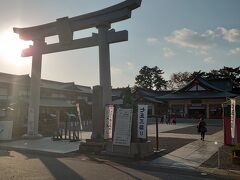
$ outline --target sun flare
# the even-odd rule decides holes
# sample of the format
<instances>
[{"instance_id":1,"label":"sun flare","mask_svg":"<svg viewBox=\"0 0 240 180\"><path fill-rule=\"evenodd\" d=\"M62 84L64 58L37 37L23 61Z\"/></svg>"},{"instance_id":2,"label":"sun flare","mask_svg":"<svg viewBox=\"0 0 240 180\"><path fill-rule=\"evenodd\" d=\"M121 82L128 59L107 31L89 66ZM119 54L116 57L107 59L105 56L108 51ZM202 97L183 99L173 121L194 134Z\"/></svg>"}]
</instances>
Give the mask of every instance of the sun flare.
<instances>
[{"instance_id":1,"label":"sun flare","mask_svg":"<svg viewBox=\"0 0 240 180\"><path fill-rule=\"evenodd\" d=\"M27 42L20 39L19 39L18 35L13 33L14 32L5 32L0 34L0 58L15 65L21 65L26 64L26 60L25 62L23 58L22 60L21 54L22 50L29 47L28 46L32 43L31 42Z\"/></svg>"}]
</instances>

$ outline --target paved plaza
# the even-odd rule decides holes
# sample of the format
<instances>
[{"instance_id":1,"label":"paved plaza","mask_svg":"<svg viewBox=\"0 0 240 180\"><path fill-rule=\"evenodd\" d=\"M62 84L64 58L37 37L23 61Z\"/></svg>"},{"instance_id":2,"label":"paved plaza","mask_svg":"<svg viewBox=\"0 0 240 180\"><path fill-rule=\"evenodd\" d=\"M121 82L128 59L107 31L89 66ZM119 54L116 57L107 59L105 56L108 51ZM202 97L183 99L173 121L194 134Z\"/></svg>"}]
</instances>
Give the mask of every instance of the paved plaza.
<instances>
[{"instance_id":1,"label":"paved plaza","mask_svg":"<svg viewBox=\"0 0 240 180\"><path fill-rule=\"evenodd\" d=\"M133 160L127 160L127 164L132 163L137 164L144 167L153 168L173 168L189 170L195 171L196 170L202 171L201 164L206 161L214 154L217 152L219 147L223 145L223 131L216 127L215 134L207 134L205 142L200 140L200 135L195 133L191 134L184 134L184 131L188 132L188 129L191 129L196 126L192 124L181 124L173 125L159 124L159 146L161 150L159 156L153 159L149 160L142 160L138 162ZM71 142L64 140L58 141L54 141L49 137L45 138L30 140L20 140L5 142L0 143L1 156L5 158L13 156L14 157L22 156L16 151L21 150L30 150L37 153L40 152L47 152L51 153L64 154L77 151L79 146L81 142ZM73 161L74 157L68 157L72 160L66 159L55 159L54 161L63 163L67 166L71 166L76 161ZM156 135L155 130L155 125L149 125L148 127L149 139L152 139L154 141ZM157 177L147 174L141 173L135 170L127 169L131 171L136 171L132 174L137 174L141 177L148 179L154 179ZM91 132L82 132L83 141L91 137ZM84 161L88 159L89 161L89 157L73 153L72 155L77 157ZM87 165L83 165L83 167L93 166L86 161ZM73 171L83 171L78 168ZM94 165L95 168L98 168L97 165ZM126 168L125 166L121 166L121 168ZM111 157L109 162L112 162ZM178 132L180 133L174 133L174 131ZM130 176L133 180L135 178ZM120 173L118 177L121 177Z\"/></svg>"},{"instance_id":2,"label":"paved plaza","mask_svg":"<svg viewBox=\"0 0 240 180\"><path fill-rule=\"evenodd\" d=\"M69 142L69 140L64 140L54 141L53 142L52 137L43 137L45 138L37 139L26 139L13 141L0 143L0 147L5 148L13 148L23 150L39 151L44 152L56 153L61 154L70 153L78 150L79 149L80 141L73 142ZM91 136L91 132L82 132L82 136L83 142L85 139L89 139Z\"/></svg>"},{"instance_id":3,"label":"paved plaza","mask_svg":"<svg viewBox=\"0 0 240 180\"><path fill-rule=\"evenodd\" d=\"M221 131L213 135L209 135L206 139L205 141L197 140L190 143L172 152L154 160L151 162L153 163L170 166L179 167L184 167L195 168L200 167L201 164L207 160L214 154L217 152L219 147L223 145L223 132ZM190 138L194 138L193 134ZM199 139L199 135L198 137L194 137L198 139Z\"/></svg>"}]
</instances>

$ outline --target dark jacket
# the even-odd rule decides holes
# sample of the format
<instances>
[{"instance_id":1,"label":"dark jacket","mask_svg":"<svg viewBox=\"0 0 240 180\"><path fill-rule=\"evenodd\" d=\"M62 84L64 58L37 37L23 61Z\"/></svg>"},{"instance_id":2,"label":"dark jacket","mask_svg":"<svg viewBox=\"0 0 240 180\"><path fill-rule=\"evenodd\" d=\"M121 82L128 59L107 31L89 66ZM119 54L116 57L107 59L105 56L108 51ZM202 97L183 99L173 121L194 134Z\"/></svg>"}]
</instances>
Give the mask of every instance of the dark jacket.
<instances>
[{"instance_id":1,"label":"dark jacket","mask_svg":"<svg viewBox=\"0 0 240 180\"><path fill-rule=\"evenodd\" d=\"M207 132L206 123L205 121L200 121L198 125L198 132Z\"/></svg>"}]
</instances>

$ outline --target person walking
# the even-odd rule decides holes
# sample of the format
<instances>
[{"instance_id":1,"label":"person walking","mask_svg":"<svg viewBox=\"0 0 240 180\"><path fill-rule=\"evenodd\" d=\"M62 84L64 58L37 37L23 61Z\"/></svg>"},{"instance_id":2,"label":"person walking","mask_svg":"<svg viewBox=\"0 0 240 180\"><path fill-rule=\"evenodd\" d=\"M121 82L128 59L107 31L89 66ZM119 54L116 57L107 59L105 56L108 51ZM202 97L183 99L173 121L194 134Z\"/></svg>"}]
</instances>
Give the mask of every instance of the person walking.
<instances>
[{"instance_id":1,"label":"person walking","mask_svg":"<svg viewBox=\"0 0 240 180\"><path fill-rule=\"evenodd\" d=\"M200 118L200 121L198 125L198 131L201 135L201 139L203 142L205 138L205 134L207 131L206 125L207 127L207 125L203 118Z\"/></svg>"}]
</instances>

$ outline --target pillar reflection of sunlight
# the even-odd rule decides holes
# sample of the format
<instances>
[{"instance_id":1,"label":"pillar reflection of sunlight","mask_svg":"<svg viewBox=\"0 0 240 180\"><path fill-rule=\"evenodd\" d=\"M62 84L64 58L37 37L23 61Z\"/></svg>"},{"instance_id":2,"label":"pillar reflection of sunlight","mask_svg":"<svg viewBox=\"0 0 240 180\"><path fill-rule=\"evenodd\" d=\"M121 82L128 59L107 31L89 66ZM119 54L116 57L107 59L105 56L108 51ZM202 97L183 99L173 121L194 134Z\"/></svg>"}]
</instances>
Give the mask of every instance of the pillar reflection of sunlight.
<instances>
[{"instance_id":1,"label":"pillar reflection of sunlight","mask_svg":"<svg viewBox=\"0 0 240 180\"><path fill-rule=\"evenodd\" d=\"M0 32L0 59L6 61L11 64L16 66L25 65L30 63L29 61L25 61L22 57L21 59L21 51L29 46L33 42L27 42L20 39L19 38L16 34L9 30L9 31L4 32Z\"/></svg>"}]
</instances>

